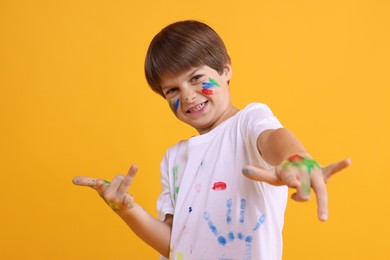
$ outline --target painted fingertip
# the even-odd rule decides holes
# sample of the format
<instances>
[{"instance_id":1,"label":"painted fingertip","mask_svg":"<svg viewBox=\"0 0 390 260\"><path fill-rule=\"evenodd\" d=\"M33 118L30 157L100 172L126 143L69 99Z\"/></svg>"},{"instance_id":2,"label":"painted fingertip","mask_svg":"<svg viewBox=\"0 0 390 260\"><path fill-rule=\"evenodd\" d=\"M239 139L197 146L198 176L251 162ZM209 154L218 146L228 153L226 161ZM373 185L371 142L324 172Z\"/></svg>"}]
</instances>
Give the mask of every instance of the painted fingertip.
<instances>
[{"instance_id":1,"label":"painted fingertip","mask_svg":"<svg viewBox=\"0 0 390 260\"><path fill-rule=\"evenodd\" d=\"M248 175L253 175L253 171L246 167L245 166L242 170L242 173Z\"/></svg>"},{"instance_id":2,"label":"painted fingertip","mask_svg":"<svg viewBox=\"0 0 390 260\"><path fill-rule=\"evenodd\" d=\"M72 183L76 185L78 185L80 182L78 178L76 177L72 179Z\"/></svg>"}]
</instances>

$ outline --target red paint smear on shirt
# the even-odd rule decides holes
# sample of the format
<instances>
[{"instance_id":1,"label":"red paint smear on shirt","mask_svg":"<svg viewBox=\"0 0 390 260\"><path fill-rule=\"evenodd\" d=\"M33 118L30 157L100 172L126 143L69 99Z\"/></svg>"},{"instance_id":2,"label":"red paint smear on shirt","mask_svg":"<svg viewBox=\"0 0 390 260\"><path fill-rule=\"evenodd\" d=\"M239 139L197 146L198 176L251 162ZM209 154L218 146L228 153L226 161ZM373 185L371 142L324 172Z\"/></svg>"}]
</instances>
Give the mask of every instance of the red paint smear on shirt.
<instances>
[{"instance_id":1,"label":"red paint smear on shirt","mask_svg":"<svg viewBox=\"0 0 390 260\"><path fill-rule=\"evenodd\" d=\"M215 190L225 190L227 187L226 183L222 182L215 182L212 189Z\"/></svg>"},{"instance_id":2,"label":"red paint smear on shirt","mask_svg":"<svg viewBox=\"0 0 390 260\"><path fill-rule=\"evenodd\" d=\"M202 89L202 93L206 94L207 95L213 95L213 90L209 89Z\"/></svg>"}]
</instances>

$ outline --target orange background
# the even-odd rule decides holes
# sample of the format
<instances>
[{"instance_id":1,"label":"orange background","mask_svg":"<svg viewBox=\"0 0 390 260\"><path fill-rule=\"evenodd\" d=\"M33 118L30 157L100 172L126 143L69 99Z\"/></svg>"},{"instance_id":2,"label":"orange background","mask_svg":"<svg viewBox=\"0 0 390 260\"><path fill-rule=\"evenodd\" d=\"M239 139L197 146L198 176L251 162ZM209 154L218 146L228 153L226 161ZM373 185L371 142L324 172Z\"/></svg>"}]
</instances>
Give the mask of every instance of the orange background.
<instances>
[{"instance_id":1,"label":"orange background","mask_svg":"<svg viewBox=\"0 0 390 260\"><path fill-rule=\"evenodd\" d=\"M390 209L388 187L390 179L388 164L390 141L390 72L389 1L314 1L204 1L92 1L18 1L2 0L0 4L0 139L0 156L2 208L0 219L0 250L2 259L157 259L158 254L138 239L92 190L73 186L70 179L77 174L111 179L115 174L126 172L131 163L136 163L141 168L130 191L150 214L156 215L155 202L160 189L159 178L159 165L166 148L196 132L176 120L165 101L148 89L143 72L143 61L150 40L162 27L177 20L198 19L210 24L224 39L233 61L233 77L231 84L233 103L240 108L253 101L267 103L285 126L293 131L317 160L324 165L346 157L352 158L354 164L329 183L330 219L326 224L317 221L315 200L302 204L289 201L284 232L284 259L389 259Z\"/></svg>"}]
</instances>

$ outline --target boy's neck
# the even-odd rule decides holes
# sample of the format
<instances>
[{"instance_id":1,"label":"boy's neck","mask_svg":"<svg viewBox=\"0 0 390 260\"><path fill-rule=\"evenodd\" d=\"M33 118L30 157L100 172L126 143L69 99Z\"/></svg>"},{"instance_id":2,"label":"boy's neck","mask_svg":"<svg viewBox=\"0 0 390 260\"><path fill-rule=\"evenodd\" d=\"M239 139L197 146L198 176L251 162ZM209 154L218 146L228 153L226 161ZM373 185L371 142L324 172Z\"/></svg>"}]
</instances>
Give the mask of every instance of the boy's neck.
<instances>
[{"instance_id":1,"label":"boy's neck","mask_svg":"<svg viewBox=\"0 0 390 260\"><path fill-rule=\"evenodd\" d=\"M224 112L218 119L214 124L209 127L202 129L196 129L199 133L201 135L205 134L209 132L228 119L233 116L238 112L239 112L239 109L230 104L226 110Z\"/></svg>"}]
</instances>

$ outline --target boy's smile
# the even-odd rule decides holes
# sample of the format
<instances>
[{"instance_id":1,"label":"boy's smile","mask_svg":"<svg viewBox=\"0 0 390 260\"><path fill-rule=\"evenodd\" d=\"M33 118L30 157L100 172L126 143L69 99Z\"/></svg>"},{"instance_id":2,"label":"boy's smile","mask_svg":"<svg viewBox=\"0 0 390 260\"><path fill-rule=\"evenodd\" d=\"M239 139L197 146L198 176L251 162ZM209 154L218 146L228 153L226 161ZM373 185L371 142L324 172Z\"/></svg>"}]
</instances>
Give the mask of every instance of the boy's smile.
<instances>
[{"instance_id":1,"label":"boy's smile","mask_svg":"<svg viewBox=\"0 0 390 260\"><path fill-rule=\"evenodd\" d=\"M224 69L223 73L220 74L215 70L207 66L193 68L179 75L165 76L162 81L162 90L172 110L179 120L192 126L201 134L207 133L228 118L236 113L238 109L232 106L230 99L230 94L228 82L232 74L231 66L227 64Z\"/></svg>"},{"instance_id":2,"label":"boy's smile","mask_svg":"<svg viewBox=\"0 0 390 260\"><path fill-rule=\"evenodd\" d=\"M202 103L189 108L187 111L184 112L188 113L198 113L202 112L205 108L208 102L209 101L206 101Z\"/></svg>"}]
</instances>

